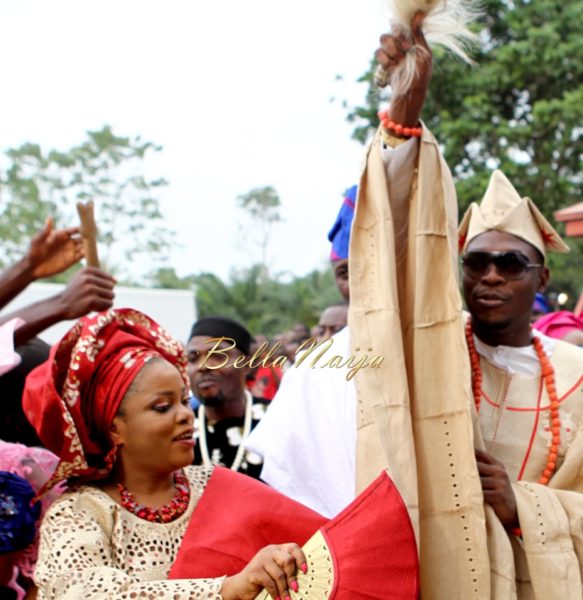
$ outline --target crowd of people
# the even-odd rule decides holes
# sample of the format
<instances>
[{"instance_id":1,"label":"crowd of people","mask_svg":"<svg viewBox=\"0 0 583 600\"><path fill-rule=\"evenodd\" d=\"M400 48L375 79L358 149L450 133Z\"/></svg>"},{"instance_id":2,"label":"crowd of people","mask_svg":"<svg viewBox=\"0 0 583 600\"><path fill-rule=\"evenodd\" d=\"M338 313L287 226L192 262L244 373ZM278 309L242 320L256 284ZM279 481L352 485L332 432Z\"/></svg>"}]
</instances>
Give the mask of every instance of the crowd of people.
<instances>
[{"instance_id":1,"label":"crowd of people","mask_svg":"<svg viewBox=\"0 0 583 600\"><path fill-rule=\"evenodd\" d=\"M544 293L549 281L548 253L570 250L530 198L522 197L502 171L494 170L481 201L472 203L459 225L453 178L430 131L420 121L433 73L432 55L423 33L424 14L417 13L408 34L399 30L383 36L376 57L385 83L408 58L417 64L413 84L405 94L394 94L371 146L359 184L348 189L330 234L332 267L340 300L323 311L314 329L299 323L271 340L227 316L204 316L193 324L183 346L148 316L131 308L114 308L115 279L97 267L80 268L59 295L0 319L0 385L4 402L0 428L0 597L24 599L99 598L285 599L294 598L577 599L583 595L583 433L583 319L572 313L551 310ZM0 275L0 309L32 282L65 271L84 258L78 228L55 230L49 219L22 259ZM76 321L62 340L51 348L35 336L62 319ZM378 360L358 362L360 350L375 354Z\"/></svg>"}]
</instances>

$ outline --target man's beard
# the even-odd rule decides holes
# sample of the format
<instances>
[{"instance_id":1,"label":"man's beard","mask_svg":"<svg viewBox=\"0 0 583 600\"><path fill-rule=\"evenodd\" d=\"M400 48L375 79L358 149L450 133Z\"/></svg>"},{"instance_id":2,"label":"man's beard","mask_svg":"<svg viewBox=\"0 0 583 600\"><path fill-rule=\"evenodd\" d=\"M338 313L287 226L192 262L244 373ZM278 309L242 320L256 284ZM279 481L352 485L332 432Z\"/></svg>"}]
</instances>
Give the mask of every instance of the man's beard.
<instances>
[{"instance_id":1,"label":"man's beard","mask_svg":"<svg viewBox=\"0 0 583 600\"><path fill-rule=\"evenodd\" d=\"M484 329L489 329L495 331L502 331L506 329L511 325L512 321L508 319L495 321L481 320L472 315L472 322L474 325L474 330L476 327Z\"/></svg>"},{"instance_id":2,"label":"man's beard","mask_svg":"<svg viewBox=\"0 0 583 600\"><path fill-rule=\"evenodd\" d=\"M203 406L216 407L220 406L225 403L226 399L220 389L216 395L207 397L200 397L198 398L200 402Z\"/></svg>"}]
</instances>

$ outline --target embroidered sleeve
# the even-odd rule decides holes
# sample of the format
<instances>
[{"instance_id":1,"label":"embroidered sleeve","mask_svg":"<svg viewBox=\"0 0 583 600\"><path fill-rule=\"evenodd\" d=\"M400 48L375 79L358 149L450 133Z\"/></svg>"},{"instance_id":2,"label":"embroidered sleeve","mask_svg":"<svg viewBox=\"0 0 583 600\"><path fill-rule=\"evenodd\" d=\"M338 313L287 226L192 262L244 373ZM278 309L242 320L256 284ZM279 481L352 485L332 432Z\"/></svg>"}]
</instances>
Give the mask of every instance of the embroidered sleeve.
<instances>
[{"instance_id":1,"label":"embroidered sleeve","mask_svg":"<svg viewBox=\"0 0 583 600\"><path fill-rule=\"evenodd\" d=\"M76 506L74 498L64 498L51 507L45 518L41 531L41 543L35 577L35 582L39 589L38 600L71 600L101 598L115 600L123 600L137 598L170 600L221 599L220 590L225 578L188 580L165 580L167 558L163 552L159 554L151 552L150 540L144 540L144 545L113 548L109 536L104 527L103 515L93 514ZM135 538L136 532L127 531L129 536Z\"/></svg>"}]
</instances>

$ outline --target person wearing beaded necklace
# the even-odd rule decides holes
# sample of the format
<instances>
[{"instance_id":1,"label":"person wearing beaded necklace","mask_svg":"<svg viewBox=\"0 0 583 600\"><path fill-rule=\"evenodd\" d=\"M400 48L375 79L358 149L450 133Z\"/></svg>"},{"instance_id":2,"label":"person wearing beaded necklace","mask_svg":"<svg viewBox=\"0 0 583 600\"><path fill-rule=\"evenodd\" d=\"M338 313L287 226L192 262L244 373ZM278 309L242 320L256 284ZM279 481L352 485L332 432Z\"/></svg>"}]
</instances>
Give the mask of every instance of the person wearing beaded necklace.
<instances>
[{"instance_id":1,"label":"person wearing beaded necklace","mask_svg":"<svg viewBox=\"0 0 583 600\"><path fill-rule=\"evenodd\" d=\"M579 576L567 577L555 588L558 570L570 563L578 574L583 558L573 551L567 551L559 560L548 540L561 538L571 549L581 543L582 535L573 524L583 509L583 486L579 472L582 458L578 431L583 418L583 350L553 339L531 328L532 309L536 293L544 291L550 276L545 260L547 251L567 252L568 248L529 198L521 198L508 179L499 171L494 171L481 205L471 204L460 226L460 245L462 252L463 292L470 315L466 323L466 337L470 355L473 397L477 416L477 435L486 449L475 451L485 502L491 505L500 521L522 543L514 545L518 578L525 589L531 585L546 585L546 597L579 597L582 588ZM527 548L526 561L517 557ZM569 590L568 595L561 594L563 587Z\"/></svg>"},{"instance_id":2,"label":"person wearing beaded necklace","mask_svg":"<svg viewBox=\"0 0 583 600\"><path fill-rule=\"evenodd\" d=\"M372 347L386 358L382 370L357 374L358 416L356 454L357 492L383 468L387 468L403 496L418 530L422 576L421 597L502 600L540 598L582 598L583 534L579 521L583 512L583 385L583 356L579 350L530 331L529 318L534 295L549 280L544 261L548 250L565 251L564 243L528 198L521 198L500 172L495 172L481 207L473 206L457 231L457 209L452 177L428 129L418 121L432 75L431 52L420 29L424 16L417 13L409 26L380 37L378 82L393 80L393 74L406 59L418 67L408 94L392 94L390 110L379 114L381 126L368 151L366 168L361 179L350 250L350 326L353 344ZM384 152L398 152L413 144L417 154L397 172L383 167ZM458 277L458 248L463 254L464 291L470 314L465 336ZM400 206L389 187L392 179L411 180L409 199ZM435 3L444 9L459 3Z\"/></svg>"},{"instance_id":3,"label":"person wearing beaded necklace","mask_svg":"<svg viewBox=\"0 0 583 600\"><path fill-rule=\"evenodd\" d=\"M214 465L223 466L258 479L263 465L259 455L245 448L244 442L266 412L268 404L265 400L252 397L246 386L246 376L249 371L249 366L233 366L233 361L250 356L251 334L239 323L232 319L220 316L200 318L192 327L187 345L188 373L192 391L200 402L197 418L195 422L195 437L198 443L195 447L194 464L207 466ZM219 366L225 355L212 355L216 344L216 350L227 351L229 358L229 365ZM218 337L225 339L217 344Z\"/></svg>"},{"instance_id":4,"label":"person wearing beaded necklace","mask_svg":"<svg viewBox=\"0 0 583 600\"><path fill-rule=\"evenodd\" d=\"M87 597L141 597L231 600L255 598L264 588L272 598L289 596L291 590L298 590L297 572L307 573L307 558L297 543L268 545L249 557L239 572L205 578L171 580L167 578L195 508L213 474L213 467L193 467L193 413L189 402L185 352L182 346L146 315L130 309L113 309L82 320L51 350L51 358L28 376L23 400L24 410L45 445L60 458L55 471L39 493L43 494L65 479L69 488L48 510L41 526L41 540L35 576L39 600Z\"/></svg>"}]
</instances>

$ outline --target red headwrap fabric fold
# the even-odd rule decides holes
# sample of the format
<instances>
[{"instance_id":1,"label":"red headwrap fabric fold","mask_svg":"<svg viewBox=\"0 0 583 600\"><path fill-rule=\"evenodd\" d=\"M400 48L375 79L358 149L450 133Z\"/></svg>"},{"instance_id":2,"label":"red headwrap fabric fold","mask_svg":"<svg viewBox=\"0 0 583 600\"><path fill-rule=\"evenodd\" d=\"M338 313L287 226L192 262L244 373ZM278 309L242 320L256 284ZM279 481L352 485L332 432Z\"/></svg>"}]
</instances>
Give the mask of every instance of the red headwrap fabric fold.
<instances>
[{"instance_id":1,"label":"red headwrap fabric fold","mask_svg":"<svg viewBox=\"0 0 583 600\"><path fill-rule=\"evenodd\" d=\"M177 367L188 387L184 348L153 320L138 311L130 309L111 309L95 316L82 318L51 351L49 359L29 374L23 395L23 407L27 417L36 430L44 445L59 457L60 461L52 478L43 489L43 493L60 480L73 477L98 478L107 474L108 468L103 459L112 446L107 432L130 385L144 365L153 357L161 357Z\"/></svg>"}]
</instances>

